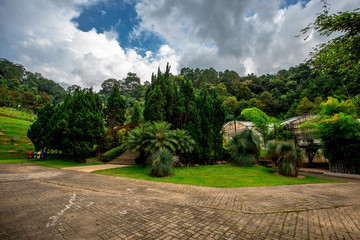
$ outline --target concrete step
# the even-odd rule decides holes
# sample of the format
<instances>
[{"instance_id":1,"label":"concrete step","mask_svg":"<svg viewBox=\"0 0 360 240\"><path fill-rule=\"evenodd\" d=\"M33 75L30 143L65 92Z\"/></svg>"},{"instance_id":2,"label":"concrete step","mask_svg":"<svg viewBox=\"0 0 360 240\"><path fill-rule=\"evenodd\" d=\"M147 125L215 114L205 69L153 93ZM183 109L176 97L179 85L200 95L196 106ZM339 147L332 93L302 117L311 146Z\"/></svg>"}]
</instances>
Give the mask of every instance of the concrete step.
<instances>
[{"instance_id":1,"label":"concrete step","mask_svg":"<svg viewBox=\"0 0 360 240\"><path fill-rule=\"evenodd\" d=\"M135 165L135 158L139 156L139 152L136 152L128 151L117 157L108 163L109 164L127 165Z\"/></svg>"}]
</instances>

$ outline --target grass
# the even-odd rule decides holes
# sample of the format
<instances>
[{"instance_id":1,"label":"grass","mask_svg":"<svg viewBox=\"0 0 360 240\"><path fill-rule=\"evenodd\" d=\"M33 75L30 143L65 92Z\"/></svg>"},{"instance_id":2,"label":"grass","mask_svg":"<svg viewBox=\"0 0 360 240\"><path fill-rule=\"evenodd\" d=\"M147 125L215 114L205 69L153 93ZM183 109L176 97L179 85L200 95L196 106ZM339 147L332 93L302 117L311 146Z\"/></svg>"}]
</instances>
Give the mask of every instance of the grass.
<instances>
[{"instance_id":1,"label":"grass","mask_svg":"<svg viewBox=\"0 0 360 240\"><path fill-rule=\"evenodd\" d=\"M27 131L32 123L28 121L1 116L0 117L0 159L21 158L26 158L29 151L34 151L34 147L31 141L27 137Z\"/></svg>"},{"instance_id":2,"label":"grass","mask_svg":"<svg viewBox=\"0 0 360 240\"><path fill-rule=\"evenodd\" d=\"M192 185L227 188L248 187L267 186L286 185L303 184L324 183L339 182L333 180L309 176L305 176L305 178L290 178L273 174L275 170L260 166L252 167L237 167L227 164L225 165L202 166L196 167L191 167L175 168L174 170L175 176L164 178L156 178L149 176L149 169L143 168L136 165L127 167L112 169L95 171L94 173L108 175L140 179L152 181L172 183Z\"/></svg>"},{"instance_id":3,"label":"grass","mask_svg":"<svg viewBox=\"0 0 360 240\"><path fill-rule=\"evenodd\" d=\"M79 163L75 161L71 160L66 160L68 161L63 160L53 159L47 159L43 160L39 159L40 160L24 159L0 159L0 164L3 163L32 163L43 166L48 167L60 169L61 168L68 167L83 166L96 165L103 164L105 163L94 161L93 161L89 163Z\"/></svg>"},{"instance_id":4,"label":"grass","mask_svg":"<svg viewBox=\"0 0 360 240\"><path fill-rule=\"evenodd\" d=\"M12 118L34 122L36 118L36 116L35 114L22 111L9 108L4 107L0 107L0 116L4 116L7 117Z\"/></svg>"}]
</instances>

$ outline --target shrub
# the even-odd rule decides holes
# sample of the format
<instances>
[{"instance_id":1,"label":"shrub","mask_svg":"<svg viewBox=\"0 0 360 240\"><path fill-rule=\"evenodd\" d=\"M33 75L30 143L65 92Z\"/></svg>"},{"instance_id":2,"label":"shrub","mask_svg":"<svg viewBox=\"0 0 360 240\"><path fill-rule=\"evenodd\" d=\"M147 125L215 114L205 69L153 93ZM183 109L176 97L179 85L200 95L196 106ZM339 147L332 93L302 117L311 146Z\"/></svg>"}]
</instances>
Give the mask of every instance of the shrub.
<instances>
[{"instance_id":1,"label":"shrub","mask_svg":"<svg viewBox=\"0 0 360 240\"><path fill-rule=\"evenodd\" d=\"M271 141L266 144L267 152L267 156L272 159L276 163L277 163L279 174L286 176L293 177L298 177L299 169L301 165L303 157L302 153L300 149L294 147L292 143L288 142L275 142Z\"/></svg>"},{"instance_id":2,"label":"shrub","mask_svg":"<svg viewBox=\"0 0 360 240\"><path fill-rule=\"evenodd\" d=\"M360 173L360 157L359 153L360 145L360 123L353 117L343 113L339 113L334 115L335 116L322 119L318 124L317 129L317 135L322 141L324 155L329 161L330 170L334 172L351 173Z\"/></svg>"},{"instance_id":3,"label":"shrub","mask_svg":"<svg viewBox=\"0 0 360 240\"><path fill-rule=\"evenodd\" d=\"M150 156L149 162L148 164L151 169L150 175L152 176L163 177L172 175L173 173L172 167L173 163L173 154L166 148L160 148L154 153Z\"/></svg>"},{"instance_id":4,"label":"shrub","mask_svg":"<svg viewBox=\"0 0 360 240\"><path fill-rule=\"evenodd\" d=\"M233 137L229 143L231 150L231 159L236 166L251 166L255 165L257 161L257 157L259 153L260 147L260 140L253 130L247 129L240 133L233 136Z\"/></svg>"},{"instance_id":5,"label":"shrub","mask_svg":"<svg viewBox=\"0 0 360 240\"><path fill-rule=\"evenodd\" d=\"M125 152L125 150L123 146L119 146L117 147L112 149L106 152L102 155L102 161L104 162L108 162L112 160L118 156Z\"/></svg>"}]
</instances>

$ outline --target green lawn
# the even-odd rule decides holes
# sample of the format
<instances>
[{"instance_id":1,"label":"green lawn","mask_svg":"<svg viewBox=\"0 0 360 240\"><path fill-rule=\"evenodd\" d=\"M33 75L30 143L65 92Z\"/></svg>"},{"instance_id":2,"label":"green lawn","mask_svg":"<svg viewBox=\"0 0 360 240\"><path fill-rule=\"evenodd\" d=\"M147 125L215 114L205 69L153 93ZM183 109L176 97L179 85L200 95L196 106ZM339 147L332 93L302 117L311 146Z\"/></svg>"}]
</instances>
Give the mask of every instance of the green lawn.
<instances>
[{"instance_id":1,"label":"green lawn","mask_svg":"<svg viewBox=\"0 0 360 240\"><path fill-rule=\"evenodd\" d=\"M0 107L0 116L3 116L17 119L29 121L34 122L36 118L36 114L30 113L23 111L12 109L4 107Z\"/></svg>"},{"instance_id":2,"label":"green lawn","mask_svg":"<svg viewBox=\"0 0 360 240\"><path fill-rule=\"evenodd\" d=\"M225 165L202 166L196 167L191 167L175 168L175 176L164 178L156 178L148 176L149 169L138 167L140 166L132 166L120 168L97 171L93 173L108 175L133 178L153 181L201 186L219 187L226 188L246 187L265 186L285 185L302 184L338 182L333 180L313 177L309 176L305 176L305 178L290 178L273 174L275 170L259 166L253 167L237 167L227 164Z\"/></svg>"},{"instance_id":3,"label":"green lawn","mask_svg":"<svg viewBox=\"0 0 360 240\"><path fill-rule=\"evenodd\" d=\"M0 117L0 159L8 159L15 158L13 159L22 158L26 158L28 152L34 151L34 147L31 141L27 137L27 131L32 123L32 122L1 116Z\"/></svg>"},{"instance_id":4,"label":"green lawn","mask_svg":"<svg viewBox=\"0 0 360 240\"><path fill-rule=\"evenodd\" d=\"M1 159L0 161L0 165L2 163L32 163L43 166L55 168L74 167L78 166L82 166L95 165L103 164L105 163L101 162L94 161L90 163L80 163L70 160L64 161L66 160L51 159L47 159L43 160L39 159L40 160L22 159Z\"/></svg>"}]
</instances>

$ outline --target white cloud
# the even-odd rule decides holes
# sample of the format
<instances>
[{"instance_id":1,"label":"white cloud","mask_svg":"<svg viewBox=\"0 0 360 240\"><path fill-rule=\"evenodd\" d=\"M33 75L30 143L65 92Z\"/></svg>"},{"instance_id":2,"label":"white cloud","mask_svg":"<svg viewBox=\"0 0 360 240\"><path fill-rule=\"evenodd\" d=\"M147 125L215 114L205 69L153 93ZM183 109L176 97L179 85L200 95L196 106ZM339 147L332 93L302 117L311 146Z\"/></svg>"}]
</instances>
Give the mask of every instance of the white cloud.
<instances>
[{"instance_id":1,"label":"white cloud","mask_svg":"<svg viewBox=\"0 0 360 240\"><path fill-rule=\"evenodd\" d=\"M59 82L87 87L93 86L98 89L103 81L109 77L121 79L129 72L135 72L143 81L150 80L151 73L156 72L159 65L163 70L168 61L174 74L183 67L202 68L213 67L218 70L232 69L244 74L253 72L257 74L270 73L298 64L304 61L313 47L323 41L317 34L313 34L309 40L304 42L302 37L294 38L302 28L313 22L317 13L322 11L320 0L311 0L303 9L300 3L284 9L278 9L283 0L254 0L250 1L240 0L144 0L136 3L136 11L141 22L133 30L132 37L137 38L146 37L149 33L159 35L166 43L157 52L145 51L144 58L137 53L137 49L123 49L117 40L122 33L115 32L114 28L108 32L98 33L94 29L87 32L80 31L72 20L81 14L81 9L90 6L100 0L0 0L0 32L2 38L0 44L0 57L23 64L30 71L41 72L44 76ZM329 1L332 12L352 10L358 7L357 0Z\"/></svg>"},{"instance_id":2,"label":"white cloud","mask_svg":"<svg viewBox=\"0 0 360 240\"><path fill-rule=\"evenodd\" d=\"M213 67L219 70L232 69L236 70L241 74L253 72L258 74L269 73L298 64L304 61L313 47L325 40L314 33L309 41L304 42L302 37L294 38L300 31L316 18L316 13L322 12L322 5L320 0L311 0L303 9L301 2L284 9L278 8L284 0L254 0L250 1L228 0L224 1L218 0L181 0L162 0L156 1L144 0L136 5L136 9L143 22L134 31L136 36L141 36L142 32L150 31L154 32L166 40L171 47L175 49L180 57L179 62L179 67L206 68ZM359 6L356 0L330 1L332 12L339 11L352 10Z\"/></svg>"},{"instance_id":3,"label":"white cloud","mask_svg":"<svg viewBox=\"0 0 360 240\"><path fill-rule=\"evenodd\" d=\"M117 40L117 33L113 32L97 33L95 29L85 32L79 30L71 20L80 15L80 8L91 4L96 1L87 1L29 0L24 1L18 0L5 0L0 3L0 26L2 38L0 49L1 57L20 63L31 71L41 72L45 77L70 85L75 84L84 87L92 86L97 90L104 80L111 77L119 79L125 78L128 72L135 72L143 81L150 80L152 72L156 72L159 66L164 69L167 62L174 66L173 71L177 68L177 57L168 45L163 45L156 57L149 51L144 58L133 49L122 49Z\"/></svg>"}]
</instances>

